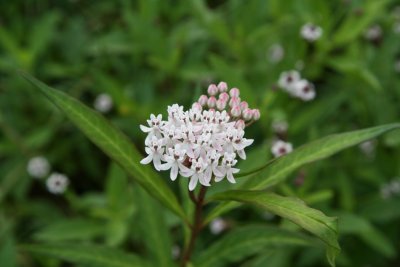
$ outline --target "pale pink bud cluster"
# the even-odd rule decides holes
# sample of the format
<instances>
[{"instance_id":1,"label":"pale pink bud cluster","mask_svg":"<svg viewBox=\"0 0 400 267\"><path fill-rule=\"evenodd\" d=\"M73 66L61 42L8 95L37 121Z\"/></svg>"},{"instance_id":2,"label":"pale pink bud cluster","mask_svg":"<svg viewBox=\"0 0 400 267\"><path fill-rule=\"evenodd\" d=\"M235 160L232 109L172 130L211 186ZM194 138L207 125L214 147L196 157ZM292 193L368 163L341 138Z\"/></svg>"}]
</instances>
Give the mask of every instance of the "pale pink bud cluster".
<instances>
[{"instance_id":1,"label":"pale pink bud cluster","mask_svg":"<svg viewBox=\"0 0 400 267\"><path fill-rule=\"evenodd\" d=\"M306 79L302 79L299 72L294 70L290 71L282 72L279 79L278 83L279 87L283 90L287 92L292 96L300 99L304 101L310 101L314 99L316 95L315 86Z\"/></svg>"},{"instance_id":2,"label":"pale pink bud cluster","mask_svg":"<svg viewBox=\"0 0 400 267\"><path fill-rule=\"evenodd\" d=\"M209 85L207 91L208 95L204 95L200 96L198 102L203 108L216 109L220 111L226 110L230 115L230 116L236 120L240 120L248 122L251 121L257 121L260 117L260 111L257 109L251 109L246 101L242 101L240 97L240 90L237 88L232 88L229 90L227 83L221 82L217 85L213 84ZM239 127L242 127L242 123L238 123Z\"/></svg>"},{"instance_id":3,"label":"pale pink bud cluster","mask_svg":"<svg viewBox=\"0 0 400 267\"><path fill-rule=\"evenodd\" d=\"M148 134L145 141L147 155L140 163L145 164L153 163L156 170L170 170L170 180L175 180L179 174L184 177L190 178L189 190L193 191L198 183L204 186L210 186L212 182L219 182L226 178L230 183L235 183L234 174L240 171L234 167L238 163L237 156L245 160L246 156L244 149L253 143L253 140L244 138L244 130L246 126L242 114L245 110L247 121L259 119L260 113L258 109L249 109L247 103L239 98L239 89L235 88L231 89L228 94L228 85L224 82L220 82L217 86L212 84L207 88L208 95L202 95L197 102L193 103L192 108L186 111L178 103L168 107L168 120L162 120L162 115L151 115L147 126L140 125L141 130Z\"/></svg>"}]
</instances>

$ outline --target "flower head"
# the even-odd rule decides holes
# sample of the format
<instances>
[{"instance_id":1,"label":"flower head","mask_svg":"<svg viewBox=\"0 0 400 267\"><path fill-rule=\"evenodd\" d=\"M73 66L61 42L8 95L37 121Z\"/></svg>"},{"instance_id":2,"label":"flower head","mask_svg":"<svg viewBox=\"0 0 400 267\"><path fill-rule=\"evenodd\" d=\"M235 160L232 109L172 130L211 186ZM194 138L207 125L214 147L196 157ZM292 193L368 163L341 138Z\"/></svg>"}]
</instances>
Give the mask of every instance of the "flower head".
<instances>
[{"instance_id":1,"label":"flower head","mask_svg":"<svg viewBox=\"0 0 400 267\"><path fill-rule=\"evenodd\" d=\"M50 170L50 165L48 161L45 157L41 156L37 156L30 159L27 165L27 170L28 174L35 178L43 178L48 175L48 174Z\"/></svg>"},{"instance_id":2,"label":"flower head","mask_svg":"<svg viewBox=\"0 0 400 267\"><path fill-rule=\"evenodd\" d=\"M94 102L94 108L102 113L106 113L110 111L112 109L113 105L113 101L110 95L104 93L97 96Z\"/></svg>"},{"instance_id":3,"label":"flower head","mask_svg":"<svg viewBox=\"0 0 400 267\"><path fill-rule=\"evenodd\" d=\"M276 158L292 152L293 148L292 144L287 142L281 141L283 140L277 140L272 146L271 151L274 156Z\"/></svg>"},{"instance_id":4,"label":"flower head","mask_svg":"<svg viewBox=\"0 0 400 267\"><path fill-rule=\"evenodd\" d=\"M191 109L185 111L182 106L175 104L168 107L168 120L163 120L161 115L156 116L152 114L147 122L148 126L140 125L140 129L147 134L145 141L145 151L147 155L140 163L145 164L153 163L155 169L161 171L170 170L170 179L174 181L179 175L189 178L189 190L194 190L198 183L204 186L209 186L214 182L222 181L226 177L229 182L235 183L234 174L240 171L235 166L238 161L237 157L246 159L245 148L253 143L253 139L244 138L246 124L259 119L260 113L258 109L250 109L247 102L243 101L239 98L240 90L236 88L229 89L225 82L221 82L217 85L213 84L208 87L208 95L201 96L198 101L193 104Z\"/></svg>"},{"instance_id":5,"label":"flower head","mask_svg":"<svg viewBox=\"0 0 400 267\"><path fill-rule=\"evenodd\" d=\"M49 192L55 194L60 194L64 193L69 183L69 180L67 176L63 174L57 173L52 173L46 181L46 185Z\"/></svg>"},{"instance_id":6,"label":"flower head","mask_svg":"<svg viewBox=\"0 0 400 267\"><path fill-rule=\"evenodd\" d=\"M307 23L303 25L300 32L301 36L306 40L310 42L313 42L317 40L321 37L323 32L322 28L312 23Z\"/></svg>"}]
</instances>

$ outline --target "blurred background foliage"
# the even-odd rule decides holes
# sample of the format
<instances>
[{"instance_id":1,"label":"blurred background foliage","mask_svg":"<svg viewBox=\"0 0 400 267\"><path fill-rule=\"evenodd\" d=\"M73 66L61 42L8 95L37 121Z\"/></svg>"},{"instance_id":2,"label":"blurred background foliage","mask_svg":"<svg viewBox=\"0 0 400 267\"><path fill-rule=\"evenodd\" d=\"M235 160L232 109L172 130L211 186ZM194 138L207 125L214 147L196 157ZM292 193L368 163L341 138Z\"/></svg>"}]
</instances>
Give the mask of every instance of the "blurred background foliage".
<instances>
[{"instance_id":1,"label":"blurred background foliage","mask_svg":"<svg viewBox=\"0 0 400 267\"><path fill-rule=\"evenodd\" d=\"M68 0L60 1L39 0L35 1L0 1L0 262L2 267L21 266L67 266L57 260L40 257L18 249L20 244L38 241L54 242L97 243L143 253L150 253L143 246L142 234L151 231L143 213L161 217L162 209L128 180L124 173L93 145L44 98L27 89L29 85L17 75L16 70L23 69L49 84L92 106L97 95L105 93L111 96L114 106L105 116L121 129L142 149L144 136L139 129L151 113L165 113L167 104L180 103L187 107L203 93L211 82L225 81L232 87L240 87L242 98L261 110L261 120L248 130L247 136L257 141L249 150L249 159L241 164L242 172L261 165L271 158L270 145L277 136L271 125L287 121L289 130L279 137L294 143L294 148L328 134L399 121L400 115L400 2L385 0L346 0L328 1L306 0L230 0L206 1L198 0L178 1L136 0L100 1ZM400 136L398 130L361 146L347 150L327 160L307 166L291 176L290 182L275 188L282 194L301 197L310 205L323 210L326 214L339 216L340 242L343 250L338 259L338 266L400 266L400 232ZM287 246L283 247L267 247L241 259L244 266L326 266L322 248ZM38 155L46 157L54 170L67 174L71 181L69 189L63 196L50 195L41 181L32 179L26 171L27 160ZM317 98L308 103L292 98L276 87L280 72L297 69L316 86ZM272 224L291 229L293 225L255 210L236 210L223 217L231 229L245 224ZM167 213L165 228L172 234L162 238L165 247L177 248L180 234L177 219ZM321 26L324 32L322 38L312 45L299 36L300 27L309 21ZM373 25L379 25L382 31L380 37L373 40L365 38L365 34ZM200 248L217 237L206 230ZM273 58L276 45L283 47L284 54L281 59ZM143 205L148 205L150 211L143 211Z\"/></svg>"}]
</instances>

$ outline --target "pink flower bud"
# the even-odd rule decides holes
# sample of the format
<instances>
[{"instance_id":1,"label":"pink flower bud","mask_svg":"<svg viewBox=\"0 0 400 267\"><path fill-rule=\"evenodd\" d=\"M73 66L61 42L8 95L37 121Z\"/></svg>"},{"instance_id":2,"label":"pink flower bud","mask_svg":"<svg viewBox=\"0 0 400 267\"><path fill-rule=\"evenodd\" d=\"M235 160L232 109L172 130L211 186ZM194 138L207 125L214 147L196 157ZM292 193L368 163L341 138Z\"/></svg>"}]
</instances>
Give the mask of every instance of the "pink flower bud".
<instances>
[{"instance_id":1,"label":"pink flower bud","mask_svg":"<svg viewBox=\"0 0 400 267\"><path fill-rule=\"evenodd\" d=\"M216 99L214 96L213 96L209 97L209 98L207 102L208 107L210 108L214 108L216 105L217 100Z\"/></svg>"},{"instance_id":2,"label":"pink flower bud","mask_svg":"<svg viewBox=\"0 0 400 267\"><path fill-rule=\"evenodd\" d=\"M194 102L192 105L192 109L202 111L202 104L201 106L198 102Z\"/></svg>"},{"instance_id":3,"label":"pink flower bud","mask_svg":"<svg viewBox=\"0 0 400 267\"><path fill-rule=\"evenodd\" d=\"M236 105L232 107L231 112L230 112L233 117L239 117L241 115L241 111L240 106Z\"/></svg>"},{"instance_id":4,"label":"pink flower bud","mask_svg":"<svg viewBox=\"0 0 400 267\"><path fill-rule=\"evenodd\" d=\"M208 88L208 94L211 96L213 96L217 94L219 90L215 84L210 84Z\"/></svg>"},{"instance_id":5,"label":"pink flower bud","mask_svg":"<svg viewBox=\"0 0 400 267\"><path fill-rule=\"evenodd\" d=\"M225 101L221 99L219 99L218 101L217 99L216 106L218 110L224 110L227 104L227 101Z\"/></svg>"},{"instance_id":6,"label":"pink flower bud","mask_svg":"<svg viewBox=\"0 0 400 267\"><path fill-rule=\"evenodd\" d=\"M238 88L232 88L229 93L230 93L230 96L233 97L239 97L240 92Z\"/></svg>"},{"instance_id":7,"label":"pink flower bud","mask_svg":"<svg viewBox=\"0 0 400 267\"><path fill-rule=\"evenodd\" d=\"M260 113L259 109L253 109L252 111L253 115L254 116L252 116L254 120L259 120L260 118Z\"/></svg>"},{"instance_id":8,"label":"pink flower bud","mask_svg":"<svg viewBox=\"0 0 400 267\"><path fill-rule=\"evenodd\" d=\"M248 103L246 101L242 101L240 104L240 107L242 111L249 107Z\"/></svg>"},{"instance_id":9,"label":"pink flower bud","mask_svg":"<svg viewBox=\"0 0 400 267\"><path fill-rule=\"evenodd\" d=\"M253 116L253 111L251 109L247 108L243 110L242 115L243 119L247 121L251 120Z\"/></svg>"},{"instance_id":10,"label":"pink flower bud","mask_svg":"<svg viewBox=\"0 0 400 267\"><path fill-rule=\"evenodd\" d=\"M229 104L231 107L236 106L240 106L240 98L236 97L232 97L229 102Z\"/></svg>"},{"instance_id":11,"label":"pink flower bud","mask_svg":"<svg viewBox=\"0 0 400 267\"><path fill-rule=\"evenodd\" d=\"M238 129L244 129L245 127L245 122L244 121L240 119L241 120L239 120L235 123L235 127Z\"/></svg>"},{"instance_id":12,"label":"pink flower bud","mask_svg":"<svg viewBox=\"0 0 400 267\"><path fill-rule=\"evenodd\" d=\"M222 81L218 84L219 93L220 92L226 92L228 89L227 83Z\"/></svg>"},{"instance_id":13,"label":"pink flower bud","mask_svg":"<svg viewBox=\"0 0 400 267\"><path fill-rule=\"evenodd\" d=\"M223 92L219 95L219 99L223 100L224 101L228 101L229 100L229 96L228 93L224 92Z\"/></svg>"},{"instance_id":14,"label":"pink flower bud","mask_svg":"<svg viewBox=\"0 0 400 267\"><path fill-rule=\"evenodd\" d=\"M205 106L207 104L208 98L206 95L201 95L198 101L198 102L201 106Z\"/></svg>"}]
</instances>

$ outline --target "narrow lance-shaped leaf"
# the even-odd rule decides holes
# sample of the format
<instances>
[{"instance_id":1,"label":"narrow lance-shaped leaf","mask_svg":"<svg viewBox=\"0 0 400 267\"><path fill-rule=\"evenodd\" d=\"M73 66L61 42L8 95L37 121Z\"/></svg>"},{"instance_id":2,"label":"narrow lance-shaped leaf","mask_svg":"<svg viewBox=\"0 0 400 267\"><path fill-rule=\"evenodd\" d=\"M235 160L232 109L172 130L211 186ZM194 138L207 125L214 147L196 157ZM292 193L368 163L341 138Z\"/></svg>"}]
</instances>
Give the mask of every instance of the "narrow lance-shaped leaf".
<instances>
[{"instance_id":1,"label":"narrow lance-shaped leaf","mask_svg":"<svg viewBox=\"0 0 400 267\"><path fill-rule=\"evenodd\" d=\"M334 260L340 249L337 239L338 238L337 227L337 218L328 217L319 211L306 206L303 201L295 198L279 196L273 193L267 193L263 191L256 191L234 190L218 194L213 197L213 199L220 200L233 200L257 205L271 212L291 221L320 238L327 245L327 255L329 263L334 266Z\"/></svg>"},{"instance_id":2,"label":"narrow lance-shaped leaf","mask_svg":"<svg viewBox=\"0 0 400 267\"><path fill-rule=\"evenodd\" d=\"M326 158L342 150L383 134L389 131L400 128L400 123L394 123L360 130L337 134L330 135L300 147L296 149L291 153L275 160L254 174L248 177L246 183L243 184L240 189L246 189L259 190L268 188L285 180L289 174L298 168L306 164ZM212 210L206 219L207 222L241 204L227 202L219 205L213 210Z\"/></svg>"},{"instance_id":3,"label":"narrow lance-shaped leaf","mask_svg":"<svg viewBox=\"0 0 400 267\"><path fill-rule=\"evenodd\" d=\"M259 253L263 253L270 248L290 246L311 246L314 242L308 237L302 234L274 227L258 225L252 225L239 228L234 230L211 245L206 247L194 260L194 265L197 267L206 267L211 266L215 267L220 266L225 266L227 262L232 263L238 262L252 255Z\"/></svg>"},{"instance_id":4,"label":"narrow lance-shaped leaf","mask_svg":"<svg viewBox=\"0 0 400 267\"><path fill-rule=\"evenodd\" d=\"M48 86L26 73L21 73L22 76L30 82L42 93L47 97L58 107L62 110L73 123L83 131L87 137L101 149L112 159L120 165L141 185L153 196L159 200L165 206L170 209L180 217L185 218L184 213L178 202L176 197L168 186L148 166L144 166L140 164L141 156L134 146L126 136L107 121L103 116L84 105L77 100L67 95Z\"/></svg>"},{"instance_id":5,"label":"narrow lance-shaped leaf","mask_svg":"<svg viewBox=\"0 0 400 267\"><path fill-rule=\"evenodd\" d=\"M62 244L54 243L41 245L25 245L20 247L20 249L33 253L47 256L67 261L68 262L78 264L89 267L146 267L150 266L148 262L133 254L129 254L109 247L94 245Z\"/></svg>"}]
</instances>

